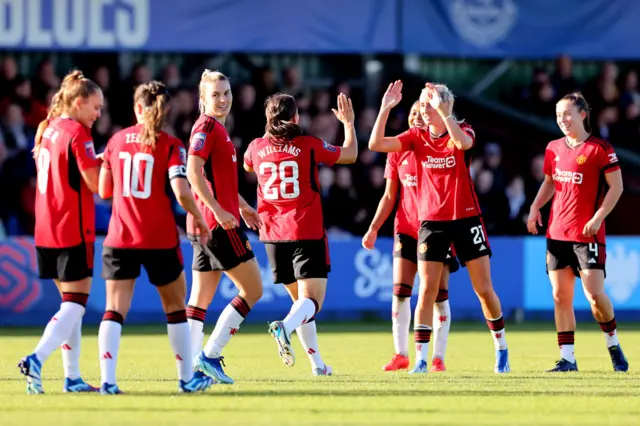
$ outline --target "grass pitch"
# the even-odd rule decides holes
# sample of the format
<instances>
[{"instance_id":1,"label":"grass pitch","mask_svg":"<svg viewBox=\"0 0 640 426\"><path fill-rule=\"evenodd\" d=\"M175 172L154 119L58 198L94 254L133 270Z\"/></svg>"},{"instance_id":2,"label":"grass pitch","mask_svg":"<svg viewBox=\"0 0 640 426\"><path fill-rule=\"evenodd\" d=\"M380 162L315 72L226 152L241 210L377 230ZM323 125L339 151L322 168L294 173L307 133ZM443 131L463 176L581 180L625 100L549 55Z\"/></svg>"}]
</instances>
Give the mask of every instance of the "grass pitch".
<instances>
[{"instance_id":1,"label":"grass pitch","mask_svg":"<svg viewBox=\"0 0 640 426\"><path fill-rule=\"evenodd\" d=\"M163 327L134 327L125 325L118 366L119 387L127 394L120 396L62 394L62 369L59 355L55 352L44 367L45 395L26 396L24 381L16 367L19 358L33 350L41 329L0 329L0 425L141 425L199 424L322 425L330 424L395 425L403 424L544 425L623 425L640 424L640 374L636 373L640 360L640 327L622 323L620 339L632 366L628 374L613 373L602 333L595 324L580 324L576 336L579 373L555 374L544 373L558 356L555 333L552 324L507 327L512 373L501 377L493 373L494 351L489 331L481 325L458 324L454 322L447 352L447 372L415 376L383 373L380 367L389 360L393 352L390 326L377 324L319 324L321 350L326 361L334 367L333 377L313 377L306 355L294 336L297 359L294 368L286 368L277 356L276 346L264 326L244 326L225 350L226 371L237 383L231 386L217 385L202 394L178 395L175 363ZM81 362L83 376L90 384L99 385L99 369L97 351L97 329L86 327Z\"/></svg>"}]
</instances>

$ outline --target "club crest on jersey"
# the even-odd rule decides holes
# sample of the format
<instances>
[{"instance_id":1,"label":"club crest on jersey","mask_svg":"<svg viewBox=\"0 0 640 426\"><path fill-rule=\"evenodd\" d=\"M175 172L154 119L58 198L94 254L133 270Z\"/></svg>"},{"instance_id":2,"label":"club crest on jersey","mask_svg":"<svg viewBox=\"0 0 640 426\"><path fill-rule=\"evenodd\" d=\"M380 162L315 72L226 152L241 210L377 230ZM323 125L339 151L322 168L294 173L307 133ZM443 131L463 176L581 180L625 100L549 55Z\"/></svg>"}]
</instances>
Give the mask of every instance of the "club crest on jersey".
<instances>
[{"instance_id":1,"label":"club crest on jersey","mask_svg":"<svg viewBox=\"0 0 640 426\"><path fill-rule=\"evenodd\" d=\"M579 155L576 160L579 165L582 165L586 163L587 159L588 158L584 155Z\"/></svg>"},{"instance_id":2,"label":"club crest on jersey","mask_svg":"<svg viewBox=\"0 0 640 426\"><path fill-rule=\"evenodd\" d=\"M192 146L194 151L198 151L202 149L204 145L207 135L206 133L199 132L194 135L192 141Z\"/></svg>"},{"instance_id":3,"label":"club crest on jersey","mask_svg":"<svg viewBox=\"0 0 640 426\"><path fill-rule=\"evenodd\" d=\"M402 247L402 243L400 242L396 242L394 246L394 251L397 252L401 251Z\"/></svg>"},{"instance_id":4,"label":"club crest on jersey","mask_svg":"<svg viewBox=\"0 0 640 426\"><path fill-rule=\"evenodd\" d=\"M336 152L337 148L334 146L325 141L323 141L323 147L327 150L331 152Z\"/></svg>"},{"instance_id":5,"label":"club crest on jersey","mask_svg":"<svg viewBox=\"0 0 640 426\"><path fill-rule=\"evenodd\" d=\"M426 253L427 249L427 247L426 243L421 243L419 247L419 253L422 254Z\"/></svg>"},{"instance_id":6,"label":"club crest on jersey","mask_svg":"<svg viewBox=\"0 0 640 426\"><path fill-rule=\"evenodd\" d=\"M250 242L247 240L245 245L247 250L249 251L253 250L252 249Z\"/></svg>"},{"instance_id":7,"label":"club crest on jersey","mask_svg":"<svg viewBox=\"0 0 640 426\"><path fill-rule=\"evenodd\" d=\"M449 149L453 149L454 148L454 144L452 140L449 140L447 144L447 148Z\"/></svg>"},{"instance_id":8,"label":"club crest on jersey","mask_svg":"<svg viewBox=\"0 0 640 426\"><path fill-rule=\"evenodd\" d=\"M92 159L96 159L96 155L93 141L89 141L84 143L86 153L88 157Z\"/></svg>"}]
</instances>

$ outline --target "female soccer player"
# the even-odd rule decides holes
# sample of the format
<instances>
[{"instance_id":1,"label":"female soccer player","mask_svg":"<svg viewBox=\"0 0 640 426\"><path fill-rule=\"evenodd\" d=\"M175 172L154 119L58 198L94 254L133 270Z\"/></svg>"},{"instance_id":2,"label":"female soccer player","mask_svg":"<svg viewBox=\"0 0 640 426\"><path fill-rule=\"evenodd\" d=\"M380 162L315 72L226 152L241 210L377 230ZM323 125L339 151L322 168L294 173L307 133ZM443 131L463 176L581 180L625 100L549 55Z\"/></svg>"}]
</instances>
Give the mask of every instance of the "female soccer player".
<instances>
[{"instance_id":1,"label":"female soccer player","mask_svg":"<svg viewBox=\"0 0 640 426\"><path fill-rule=\"evenodd\" d=\"M588 104L581 93L572 93L563 97L556 105L556 122L566 137L548 143L545 154L544 167L545 178L531 207L527 227L532 234L538 234L537 224L542 226L540 209L553 197L547 233L547 269L553 290L556 329L561 358L550 372L578 371L574 350L576 322L573 306L575 276L581 277L584 292L590 303L593 315L604 333L614 370L626 372L629 366L618 341L616 322L612 305L604 289L606 251L604 218L613 210L623 191L623 181L617 157L610 144L591 135Z\"/></svg>"},{"instance_id":2,"label":"female soccer player","mask_svg":"<svg viewBox=\"0 0 640 426\"><path fill-rule=\"evenodd\" d=\"M59 310L48 324L34 352L21 360L18 367L27 379L27 394L43 393L41 373L42 365L56 348L61 346L65 376L64 392L93 392L98 390L84 382L80 376L78 364L80 349L82 320L91 286L95 232L93 193L98 191L98 165L90 130L94 123L99 118L104 96L99 87L76 70L66 76L52 101L46 120L40 123L35 140L34 155L37 165L37 176L35 242L40 279L53 279L62 296L62 302Z\"/></svg>"},{"instance_id":3,"label":"female soccer player","mask_svg":"<svg viewBox=\"0 0 640 426\"><path fill-rule=\"evenodd\" d=\"M131 304L135 281L139 277L141 265L147 271L150 282L157 287L167 318L168 335L177 362L180 392L193 392L206 389L213 383L208 377L193 377L190 336L185 307L186 288L180 244L170 198L166 191L168 182L180 205L191 214L203 240L209 239L209 232L191 194L186 178L186 151L181 142L161 130L164 125L169 97L167 88L160 82L153 81L137 86L134 96L134 110L138 124L119 131L108 142L100 175L99 193L102 198L113 198L113 209L103 251L103 277L106 281L106 307L99 331L99 349L102 384L100 392L104 394L122 394L116 383L116 369L122 326Z\"/></svg>"},{"instance_id":4,"label":"female soccer player","mask_svg":"<svg viewBox=\"0 0 640 426\"><path fill-rule=\"evenodd\" d=\"M378 208L370 226L362 241L363 247L370 250L374 247L378 231L388 217L395 206L400 182L400 198L394 224L393 279L392 325L395 353L391 361L383 367L384 371L403 370L409 368L408 338L411 315L410 300L414 281L417 270L417 242L419 225L418 214L417 181L415 157L412 151L401 153L389 153L385 170L386 184L385 193L381 199ZM450 326L450 308L448 298L448 286L449 274L458 270L459 265L453 253L449 253L443 270L435 306L433 321L436 325L434 331L435 342L430 372L446 371L444 360ZM420 104L417 100L411 108L408 120L410 128L416 127L423 128L425 124L420 113Z\"/></svg>"},{"instance_id":5,"label":"female soccer player","mask_svg":"<svg viewBox=\"0 0 640 426\"><path fill-rule=\"evenodd\" d=\"M504 327L504 322L499 299L493 289L490 273L490 260L491 250L486 237L477 200L469 172L470 157L467 151L474 146L475 134L469 125L459 121L452 115L454 102L452 93L446 86L427 83L420 96L420 111L426 125L425 129L414 127L398 136L384 137L384 129L390 112L402 99L402 81L397 81L390 84L383 97L382 105L369 142L369 148L374 151L387 152L414 151L418 174L418 192L419 196L418 217L420 221L418 244L418 270L420 278L420 292L414 320L414 336L416 347L416 363L412 373L426 373L428 349L432 329L433 309L448 252L452 243L460 260L466 265L472 284L482 306L483 312L493 336L496 353L495 373L505 373L510 371Z\"/></svg>"},{"instance_id":6,"label":"female soccer player","mask_svg":"<svg viewBox=\"0 0 640 426\"><path fill-rule=\"evenodd\" d=\"M264 243L272 269L274 282L284 284L294 303L289 313L283 321L272 322L268 330L276 340L280 355L286 365L293 366L296 360L289 338L295 329L311 361L313 376L332 375L332 368L323 362L319 352L314 316L322 307L326 292L327 278L330 267L328 246L323 221L318 172L319 162L329 166L337 163L350 165L357 159L357 141L354 124L354 113L351 101L343 94L338 95L338 109L332 111L344 125L345 139L343 147L337 147L312 136L303 136L295 100L292 96L279 93L268 98L265 109L267 121L264 137L254 140L248 147L244 160L245 171L256 171L258 179L258 209L263 226L260 230L260 238Z\"/></svg>"},{"instance_id":7,"label":"female soccer player","mask_svg":"<svg viewBox=\"0 0 640 426\"><path fill-rule=\"evenodd\" d=\"M199 207L212 234L212 238L205 246L198 241L197 229L193 223L194 215L187 216L187 231L194 247L193 268L193 283L187 311L193 344L193 349L197 354L194 364L196 368L220 383L230 384L234 381L223 372L222 350L237 331L252 307L262 297L262 286L260 270L246 235L239 227L240 215L252 229L257 229L260 224L259 216L238 193L238 176L236 150L223 124L231 109L232 97L229 79L221 72L204 70L199 86L200 98L200 116L192 129L187 166L187 175ZM223 310L207 343L202 351L203 327L206 311L216 291L223 270L239 290L239 294Z\"/></svg>"}]
</instances>

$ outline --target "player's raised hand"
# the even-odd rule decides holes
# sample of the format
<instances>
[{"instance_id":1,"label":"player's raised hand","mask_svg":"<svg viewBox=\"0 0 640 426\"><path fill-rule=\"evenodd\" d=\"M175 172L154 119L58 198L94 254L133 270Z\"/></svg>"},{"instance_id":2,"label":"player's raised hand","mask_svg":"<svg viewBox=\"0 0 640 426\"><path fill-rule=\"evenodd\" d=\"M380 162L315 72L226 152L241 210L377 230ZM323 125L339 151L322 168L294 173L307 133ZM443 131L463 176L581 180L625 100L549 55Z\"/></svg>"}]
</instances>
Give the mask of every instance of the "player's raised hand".
<instances>
[{"instance_id":1,"label":"player's raised hand","mask_svg":"<svg viewBox=\"0 0 640 426\"><path fill-rule=\"evenodd\" d=\"M373 249L378 236L376 230L370 228L366 233L363 238L362 241L362 245L365 249L369 250Z\"/></svg>"},{"instance_id":2,"label":"player's raised hand","mask_svg":"<svg viewBox=\"0 0 640 426\"><path fill-rule=\"evenodd\" d=\"M527 224L527 228L530 233L534 235L538 235L538 226L543 227L542 221L542 217L539 209L531 209L528 217Z\"/></svg>"},{"instance_id":3,"label":"player's raised hand","mask_svg":"<svg viewBox=\"0 0 640 426\"><path fill-rule=\"evenodd\" d=\"M587 237L594 236L597 234L602 224L602 219L596 218L598 217L594 217L588 221L585 225L583 229L583 235Z\"/></svg>"},{"instance_id":4,"label":"player's raised hand","mask_svg":"<svg viewBox=\"0 0 640 426\"><path fill-rule=\"evenodd\" d=\"M218 210L213 212L215 218L218 223L226 230L232 229L238 227L239 227L239 223L232 214L221 208Z\"/></svg>"},{"instance_id":5,"label":"player's raised hand","mask_svg":"<svg viewBox=\"0 0 640 426\"><path fill-rule=\"evenodd\" d=\"M257 211L249 206L240 209L241 216L248 227L256 231L262 227L262 222Z\"/></svg>"},{"instance_id":6,"label":"player's raised hand","mask_svg":"<svg viewBox=\"0 0 640 426\"><path fill-rule=\"evenodd\" d=\"M402 99L402 92L403 84L401 80L396 81L391 83L386 91L383 96L381 107L381 109L386 110L390 110L399 104Z\"/></svg>"},{"instance_id":7,"label":"player's raised hand","mask_svg":"<svg viewBox=\"0 0 640 426\"><path fill-rule=\"evenodd\" d=\"M435 109L438 109L442 103L442 99L440 95L437 91L435 87L432 83L425 83L425 91L427 95L427 98L431 107Z\"/></svg>"},{"instance_id":8,"label":"player's raised hand","mask_svg":"<svg viewBox=\"0 0 640 426\"><path fill-rule=\"evenodd\" d=\"M344 93L339 93L337 100L337 109L332 109L333 112L340 121L344 124L354 123L355 118L355 112L354 112L351 99L347 97Z\"/></svg>"}]
</instances>

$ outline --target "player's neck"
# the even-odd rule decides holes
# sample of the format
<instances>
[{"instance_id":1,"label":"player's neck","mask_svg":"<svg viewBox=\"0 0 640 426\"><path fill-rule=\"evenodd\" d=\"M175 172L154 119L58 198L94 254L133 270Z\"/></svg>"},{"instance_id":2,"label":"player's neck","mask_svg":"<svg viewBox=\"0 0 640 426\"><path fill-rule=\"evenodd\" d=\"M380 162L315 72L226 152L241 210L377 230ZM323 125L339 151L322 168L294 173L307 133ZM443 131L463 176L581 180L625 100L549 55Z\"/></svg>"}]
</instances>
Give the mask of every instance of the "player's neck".
<instances>
[{"instance_id":1,"label":"player's neck","mask_svg":"<svg viewBox=\"0 0 640 426\"><path fill-rule=\"evenodd\" d=\"M590 137L590 133L589 133L585 130L583 130L583 131L575 135L567 135L566 138L567 144L571 147L575 147L583 143Z\"/></svg>"},{"instance_id":2,"label":"player's neck","mask_svg":"<svg viewBox=\"0 0 640 426\"><path fill-rule=\"evenodd\" d=\"M225 125L226 117L227 116L217 116L213 114L210 114L206 113L204 114L212 118L213 118L217 121L224 126Z\"/></svg>"},{"instance_id":3,"label":"player's neck","mask_svg":"<svg viewBox=\"0 0 640 426\"><path fill-rule=\"evenodd\" d=\"M446 126L443 123L442 126L437 126L433 124L429 124L429 131L431 135L437 138L441 137L447 130Z\"/></svg>"}]
</instances>

